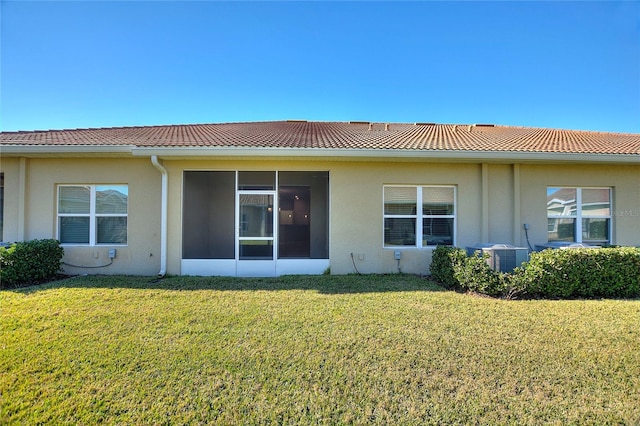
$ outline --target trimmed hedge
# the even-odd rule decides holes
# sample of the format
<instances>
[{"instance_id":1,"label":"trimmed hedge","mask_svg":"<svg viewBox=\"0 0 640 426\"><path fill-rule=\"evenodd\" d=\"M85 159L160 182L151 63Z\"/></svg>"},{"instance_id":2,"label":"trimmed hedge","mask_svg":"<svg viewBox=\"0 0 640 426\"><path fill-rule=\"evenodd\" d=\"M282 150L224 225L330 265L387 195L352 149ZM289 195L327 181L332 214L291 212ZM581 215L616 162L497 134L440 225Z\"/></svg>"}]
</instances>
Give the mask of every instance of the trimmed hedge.
<instances>
[{"instance_id":1,"label":"trimmed hedge","mask_svg":"<svg viewBox=\"0 0 640 426\"><path fill-rule=\"evenodd\" d=\"M437 246L432 255L432 260L430 268L431 277L437 282L446 288L454 290L464 290L463 286L455 276L455 269L465 262L467 257L464 250L450 246Z\"/></svg>"},{"instance_id":2,"label":"trimmed hedge","mask_svg":"<svg viewBox=\"0 0 640 426\"><path fill-rule=\"evenodd\" d=\"M476 292L496 297L504 297L511 298L525 295L542 298L613 297L640 297L640 249L627 247L619 248L550 250L532 253L529 261L509 274L492 270L486 262L486 256L467 256L465 251L459 248L438 246L432 255L431 273L433 278L447 288L457 290Z\"/></svg>"},{"instance_id":3,"label":"trimmed hedge","mask_svg":"<svg viewBox=\"0 0 640 426\"><path fill-rule=\"evenodd\" d=\"M13 243L8 247L0 247L0 288L5 288L25 286L54 278L59 272L61 268L61 261L64 251L60 245L59 241L51 239L43 239L24 242Z\"/></svg>"},{"instance_id":4,"label":"trimmed hedge","mask_svg":"<svg viewBox=\"0 0 640 426\"><path fill-rule=\"evenodd\" d=\"M599 297L635 297L640 296L640 249L628 247L618 248L584 249L549 250L532 253L529 261L513 273L514 281L527 288L527 292L534 296L550 298Z\"/></svg>"}]
</instances>

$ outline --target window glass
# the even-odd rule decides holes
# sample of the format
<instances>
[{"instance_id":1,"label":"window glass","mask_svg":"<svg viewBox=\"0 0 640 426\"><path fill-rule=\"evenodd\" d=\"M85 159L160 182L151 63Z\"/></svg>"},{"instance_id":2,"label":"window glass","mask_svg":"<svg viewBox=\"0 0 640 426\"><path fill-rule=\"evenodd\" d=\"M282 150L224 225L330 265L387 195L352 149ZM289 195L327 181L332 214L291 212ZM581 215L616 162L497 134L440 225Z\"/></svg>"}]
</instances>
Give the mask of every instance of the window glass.
<instances>
[{"instance_id":1,"label":"window glass","mask_svg":"<svg viewBox=\"0 0 640 426\"><path fill-rule=\"evenodd\" d=\"M86 244L90 245L103 244L127 244L127 209L128 185L60 185L58 189L58 239L65 244Z\"/></svg>"},{"instance_id":2,"label":"window glass","mask_svg":"<svg viewBox=\"0 0 640 426\"><path fill-rule=\"evenodd\" d=\"M451 186L389 186L384 188L384 247L423 247L443 244L452 246L455 242L455 187Z\"/></svg>"},{"instance_id":3,"label":"window glass","mask_svg":"<svg viewBox=\"0 0 640 426\"><path fill-rule=\"evenodd\" d=\"M90 216L79 217L75 216L71 216L69 217L59 217L59 239L61 243L74 244L90 244Z\"/></svg>"},{"instance_id":4,"label":"window glass","mask_svg":"<svg viewBox=\"0 0 640 426\"><path fill-rule=\"evenodd\" d=\"M440 218L431 217L427 218L423 218L423 246L444 245L453 245L454 219L452 218Z\"/></svg>"},{"instance_id":5,"label":"window glass","mask_svg":"<svg viewBox=\"0 0 640 426\"><path fill-rule=\"evenodd\" d=\"M91 191L89 186L61 186L59 189L59 196L58 211L59 213L74 214L90 214L90 203Z\"/></svg>"},{"instance_id":6,"label":"window glass","mask_svg":"<svg viewBox=\"0 0 640 426\"><path fill-rule=\"evenodd\" d=\"M577 192L576 188L562 188L552 187L547 189L547 208L548 216L576 216L577 198Z\"/></svg>"},{"instance_id":7,"label":"window glass","mask_svg":"<svg viewBox=\"0 0 640 426\"><path fill-rule=\"evenodd\" d=\"M111 186L96 186L96 214L127 214L128 193L128 189L126 185L115 185Z\"/></svg>"},{"instance_id":8,"label":"window glass","mask_svg":"<svg viewBox=\"0 0 640 426\"><path fill-rule=\"evenodd\" d=\"M575 225L576 221L575 219L555 218L548 218L548 241L560 241L575 242Z\"/></svg>"},{"instance_id":9,"label":"window glass","mask_svg":"<svg viewBox=\"0 0 640 426\"><path fill-rule=\"evenodd\" d=\"M384 215L416 215L417 187L384 187Z\"/></svg>"},{"instance_id":10,"label":"window glass","mask_svg":"<svg viewBox=\"0 0 640 426\"><path fill-rule=\"evenodd\" d=\"M424 187L422 190L423 215L452 215L455 213L454 206L454 187Z\"/></svg>"},{"instance_id":11,"label":"window glass","mask_svg":"<svg viewBox=\"0 0 640 426\"><path fill-rule=\"evenodd\" d=\"M273 195L267 194L240 194L240 237L273 237Z\"/></svg>"},{"instance_id":12,"label":"window glass","mask_svg":"<svg viewBox=\"0 0 640 426\"><path fill-rule=\"evenodd\" d=\"M584 218L582 221L582 241L589 243L605 243L609 241L609 223L610 219L606 218Z\"/></svg>"},{"instance_id":13,"label":"window glass","mask_svg":"<svg viewBox=\"0 0 640 426\"><path fill-rule=\"evenodd\" d=\"M97 217L97 244L127 244L127 217Z\"/></svg>"},{"instance_id":14,"label":"window glass","mask_svg":"<svg viewBox=\"0 0 640 426\"><path fill-rule=\"evenodd\" d=\"M582 215L587 216L610 216L611 212L610 205L610 190L607 188L596 188L594 189L588 188L582 189Z\"/></svg>"},{"instance_id":15,"label":"window glass","mask_svg":"<svg viewBox=\"0 0 640 426\"><path fill-rule=\"evenodd\" d=\"M611 213L611 188L572 188L550 187L547 190L548 241L581 242L606 243L610 241Z\"/></svg>"},{"instance_id":16,"label":"window glass","mask_svg":"<svg viewBox=\"0 0 640 426\"><path fill-rule=\"evenodd\" d=\"M386 247L403 246L416 246L416 219L412 218L384 218L384 243Z\"/></svg>"}]
</instances>

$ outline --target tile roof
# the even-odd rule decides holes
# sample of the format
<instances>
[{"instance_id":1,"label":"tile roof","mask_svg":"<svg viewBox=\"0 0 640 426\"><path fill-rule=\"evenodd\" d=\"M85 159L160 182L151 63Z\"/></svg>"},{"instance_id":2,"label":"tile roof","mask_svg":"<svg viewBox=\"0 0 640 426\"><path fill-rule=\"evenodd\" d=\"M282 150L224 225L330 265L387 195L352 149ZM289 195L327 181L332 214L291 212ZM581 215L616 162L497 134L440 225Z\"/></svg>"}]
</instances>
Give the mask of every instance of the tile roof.
<instances>
[{"instance_id":1,"label":"tile roof","mask_svg":"<svg viewBox=\"0 0 640 426\"><path fill-rule=\"evenodd\" d=\"M204 147L237 148L243 147L260 148L300 148L463 151L606 154L625 154L640 155L640 134L611 133L553 129L484 125L468 125L417 123L321 122L294 121L275 121L267 122L151 126L16 132L0 132L0 147L13 145L26 146L131 146L139 148L172 148Z\"/></svg>"}]
</instances>

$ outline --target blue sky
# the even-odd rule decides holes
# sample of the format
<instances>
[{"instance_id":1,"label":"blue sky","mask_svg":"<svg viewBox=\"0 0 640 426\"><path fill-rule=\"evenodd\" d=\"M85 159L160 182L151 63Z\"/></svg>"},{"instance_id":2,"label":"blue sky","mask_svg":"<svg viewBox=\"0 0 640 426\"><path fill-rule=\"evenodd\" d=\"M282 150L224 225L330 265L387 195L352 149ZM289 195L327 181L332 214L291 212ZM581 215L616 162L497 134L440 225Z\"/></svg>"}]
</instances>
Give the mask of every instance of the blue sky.
<instances>
[{"instance_id":1,"label":"blue sky","mask_svg":"<svg viewBox=\"0 0 640 426\"><path fill-rule=\"evenodd\" d=\"M0 126L2 130L22 130L302 119L318 121L346 121L478 123L640 133L640 2L232 2L112 1L39 2L1 0Z\"/></svg>"}]
</instances>

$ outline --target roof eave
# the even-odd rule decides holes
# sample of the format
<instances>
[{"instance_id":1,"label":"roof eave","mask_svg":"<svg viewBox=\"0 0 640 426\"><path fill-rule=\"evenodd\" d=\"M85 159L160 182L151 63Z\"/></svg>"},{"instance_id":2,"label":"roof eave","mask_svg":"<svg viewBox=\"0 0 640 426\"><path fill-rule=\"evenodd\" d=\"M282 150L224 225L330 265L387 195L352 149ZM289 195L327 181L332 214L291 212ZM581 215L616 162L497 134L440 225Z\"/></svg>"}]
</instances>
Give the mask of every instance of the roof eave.
<instances>
[{"instance_id":1,"label":"roof eave","mask_svg":"<svg viewBox=\"0 0 640 426\"><path fill-rule=\"evenodd\" d=\"M330 148L303 148L229 147L170 147L164 148L152 147L132 148L132 155L137 156L149 156L154 155L160 158L173 159L251 157L265 159L299 157L318 159L373 160L382 161L392 159L403 161L445 161L449 160L473 162L545 162L580 163L613 163L640 164L640 154L561 153L551 152L495 151L445 150L372 149Z\"/></svg>"},{"instance_id":2,"label":"roof eave","mask_svg":"<svg viewBox=\"0 0 640 426\"><path fill-rule=\"evenodd\" d=\"M50 156L57 157L64 156L75 157L79 157L95 155L110 156L131 156L134 146L130 145L2 145L0 148L0 155L10 157L46 157Z\"/></svg>"}]
</instances>

